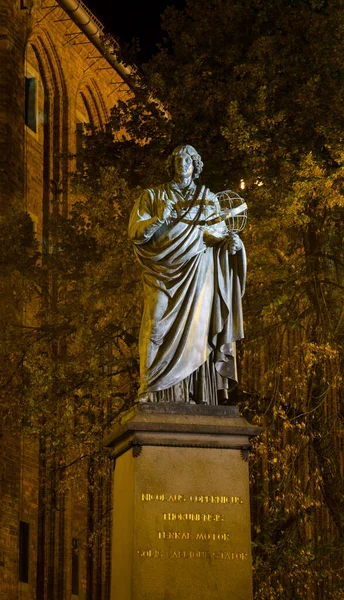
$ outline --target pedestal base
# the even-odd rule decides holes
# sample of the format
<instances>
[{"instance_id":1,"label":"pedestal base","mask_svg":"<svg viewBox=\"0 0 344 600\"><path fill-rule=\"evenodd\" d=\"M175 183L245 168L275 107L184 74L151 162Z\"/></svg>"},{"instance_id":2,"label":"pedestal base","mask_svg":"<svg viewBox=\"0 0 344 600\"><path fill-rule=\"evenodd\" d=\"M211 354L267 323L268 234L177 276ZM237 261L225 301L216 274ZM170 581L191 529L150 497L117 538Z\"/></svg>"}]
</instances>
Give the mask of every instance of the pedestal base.
<instances>
[{"instance_id":1,"label":"pedestal base","mask_svg":"<svg viewBox=\"0 0 344 600\"><path fill-rule=\"evenodd\" d=\"M112 571L112 600L252 600L252 584L248 471L248 449L249 437L259 434L260 428L252 427L239 415L236 407L217 407L181 405L156 404L135 406L108 441L115 459Z\"/></svg>"}]
</instances>

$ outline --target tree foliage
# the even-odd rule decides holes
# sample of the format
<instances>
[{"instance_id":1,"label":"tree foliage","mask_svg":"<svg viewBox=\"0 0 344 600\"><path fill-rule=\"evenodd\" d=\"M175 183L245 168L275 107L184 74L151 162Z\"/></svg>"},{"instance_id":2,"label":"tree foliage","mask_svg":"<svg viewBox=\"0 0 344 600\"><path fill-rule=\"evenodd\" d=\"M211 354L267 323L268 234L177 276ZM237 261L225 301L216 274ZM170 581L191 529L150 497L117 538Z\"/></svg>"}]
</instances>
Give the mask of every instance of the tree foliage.
<instances>
[{"instance_id":1,"label":"tree foliage","mask_svg":"<svg viewBox=\"0 0 344 600\"><path fill-rule=\"evenodd\" d=\"M343 8L339 2L249 2L189 2L183 16L171 8L165 15L164 23L173 45L155 58L149 72L174 120L174 136L189 140L199 148L207 166L206 177L213 188L237 185L240 177L245 178L250 209L250 224L245 235L249 258L249 279L245 313L247 334L242 363L243 400L251 419L265 426L265 433L257 443L254 465L256 598L320 598L341 597L343 590L341 567L343 540L343 458L340 453L343 434L341 418L343 349L343 208L343 70L340 57L343 45Z\"/></svg>"},{"instance_id":2,"label":"tree foliage","mask_svg":"<svg viewBox=\"0 0 344 600\"><path fill-rule=\"evenodd\" d=\"M137 378L136 342L139 318L137 296L131 280L136 268L127 249L126 225L131 198L127 185L111 167L102 170L102 184L97 174L80 177L75 187L75 201L67 218L58 213L50 218L50 235L48 247L40 254L32 232L32 223L26 213L14 214L0 225L6 252L3 256L1 312L2 325L1 347L2 381L2 423L4 430L23 431L27 434L44 438L47 451L54 463L57 454L59 466L65 468L68 464L103 452L103 439L120 412L133 403Z\"/></svg>"}]
</instances>

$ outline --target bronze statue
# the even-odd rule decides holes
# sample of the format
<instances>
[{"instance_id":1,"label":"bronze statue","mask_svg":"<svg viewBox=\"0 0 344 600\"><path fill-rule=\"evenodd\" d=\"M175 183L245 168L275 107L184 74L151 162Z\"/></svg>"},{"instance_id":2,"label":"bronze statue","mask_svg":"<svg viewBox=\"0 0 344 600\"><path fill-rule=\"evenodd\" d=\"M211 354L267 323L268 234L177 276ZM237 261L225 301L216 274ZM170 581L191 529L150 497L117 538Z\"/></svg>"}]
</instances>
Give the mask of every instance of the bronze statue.
<instances>
[{"instance_id":1,"label":"bronze statue","mask_svg":"<svg viewBox=\"0 0 344 600\"><path fill-rule=\"evenodd\" d=\"M144 191L135 204L130 218L129 235L134 244L136 256L142 267L144 291L144 309L139 342L140 364L140 401L163 402L185 402L201 404L215 404L226 402L228 392L237 382L235 342L243 338L242 297L244 292L246 273L246 260L244 247L238 235L230 231L221 216L221 208L216 195L203 186L196 186L195 181L200 175L203 165L200 156L192 146L185 145L176 147L166 164L172 178L171 182Z\"/></svg>"}]
</instances>

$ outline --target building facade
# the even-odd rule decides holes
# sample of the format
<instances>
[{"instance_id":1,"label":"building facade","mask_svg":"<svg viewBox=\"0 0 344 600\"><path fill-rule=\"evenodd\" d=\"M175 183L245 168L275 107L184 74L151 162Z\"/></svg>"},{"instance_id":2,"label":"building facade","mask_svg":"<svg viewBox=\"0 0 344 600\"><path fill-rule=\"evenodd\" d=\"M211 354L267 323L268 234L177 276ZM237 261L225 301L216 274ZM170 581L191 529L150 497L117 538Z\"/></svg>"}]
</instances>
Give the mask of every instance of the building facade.
<instances>
[{"instance_id":1,"label":"building facade","mask_svg":"<svg viewBox=\"0 0 344 600\"><path fill-rule=\"evenodd\" d=\"M116 60L116 41L103 35L103 27L80 0L0 0L0 211L3 219L13 205L25 210L30 214L44 257L50 216L56 209L67 215L71 201L69 173L76 168L76 154L80 146L84 124L88 123L94 128L103 129L112 107L119 99L125 100L131 92L127 80L128 70ZM95 598L102 600L109 598L110 540L111 521L107 507L110 502L110 482L105 478L96 495L81 485L77 495L73 490L54 496L53 472L47 470L44 444L19 438L0 430L0 599L5 600L53 600ZM90 551L88 544L90 529L94 530L96 514L106 514L104 527Z\"/></svg>"}]
</instances>

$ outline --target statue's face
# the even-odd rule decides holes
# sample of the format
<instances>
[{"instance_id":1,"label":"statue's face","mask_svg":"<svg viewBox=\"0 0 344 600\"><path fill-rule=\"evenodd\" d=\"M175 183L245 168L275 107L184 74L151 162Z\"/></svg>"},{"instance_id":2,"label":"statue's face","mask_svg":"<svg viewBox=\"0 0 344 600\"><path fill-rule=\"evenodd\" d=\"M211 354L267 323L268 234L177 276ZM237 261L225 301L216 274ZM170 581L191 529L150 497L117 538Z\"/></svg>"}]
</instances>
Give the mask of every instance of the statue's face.
<instances>
[{"instance_id":1,"label":"statue's face","mask_svg":"<svg viewBox=\"0 0 344 600\"><path fill-rule=\"evenodd\" d=\"M175 175L179 177L186 178L192 177L194 170L193 162L191 156L185 152L181 152L181 153L176 155L174 159L174 163Z\"/></svg>"}]
</instances>

